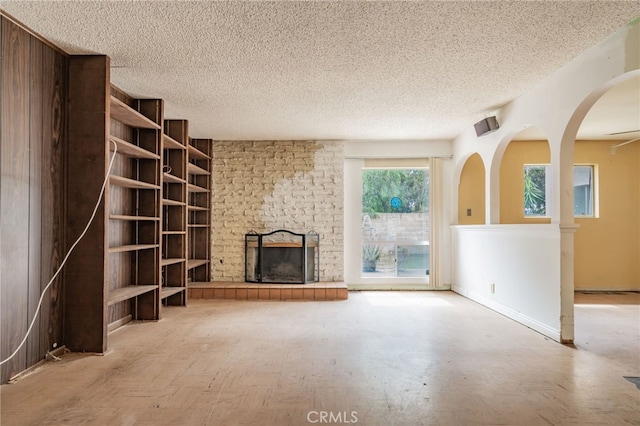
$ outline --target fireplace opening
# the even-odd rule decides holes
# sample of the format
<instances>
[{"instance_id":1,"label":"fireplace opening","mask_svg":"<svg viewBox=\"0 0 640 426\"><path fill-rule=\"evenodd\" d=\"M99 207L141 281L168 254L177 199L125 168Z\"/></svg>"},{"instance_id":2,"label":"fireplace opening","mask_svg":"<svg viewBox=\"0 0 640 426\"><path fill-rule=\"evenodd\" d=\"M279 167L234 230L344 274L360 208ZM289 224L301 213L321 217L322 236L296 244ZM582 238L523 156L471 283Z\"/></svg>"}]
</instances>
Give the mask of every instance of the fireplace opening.
<instances>
[{"instance_id":1,"label":"fireplace opening","mask_svg":"<svg viewBox=\"0 0 640 426\"><path fill-rule=\"evenodd\" d=\"M276 283L303 284L319 281L319 235L312 231L306 234L295 233L287 230L279 230L264 234L259 234L253 231L245 235L245 281L260 283Z\"/></svg>"}]
</instances>

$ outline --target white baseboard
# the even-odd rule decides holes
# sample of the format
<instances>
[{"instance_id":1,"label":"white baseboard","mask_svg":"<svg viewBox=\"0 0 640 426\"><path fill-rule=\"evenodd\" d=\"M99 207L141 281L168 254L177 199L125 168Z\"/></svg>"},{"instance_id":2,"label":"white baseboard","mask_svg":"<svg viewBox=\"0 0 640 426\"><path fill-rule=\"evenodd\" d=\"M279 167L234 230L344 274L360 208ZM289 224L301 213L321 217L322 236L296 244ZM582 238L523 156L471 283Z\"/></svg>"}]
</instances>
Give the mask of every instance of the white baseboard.
<instances>
[{"instance_id":1,"label":"white baseboard","mask_svg":"<svg viewBox=\"0 0 640 426\"><path fill-rule=\"evenodd\" d=\"M555 329L546 324L503 305L467 289L453 284L451 290L457 293L493 310L542 334L558 342L561 342L559 329Z\"/></svg>"},{"instance_id":2,"label":"white baseboard","mask_svg":"<svg viewBox=\"0 0 640 426\"><path fill-rule=\"evenodd\" d=\"M449 291L451 287L447 286L434 287L427 284L388 284L363 284L359 283L357 284L347 284L348 290L351 291Z\"/></svg>"}]
</instances>

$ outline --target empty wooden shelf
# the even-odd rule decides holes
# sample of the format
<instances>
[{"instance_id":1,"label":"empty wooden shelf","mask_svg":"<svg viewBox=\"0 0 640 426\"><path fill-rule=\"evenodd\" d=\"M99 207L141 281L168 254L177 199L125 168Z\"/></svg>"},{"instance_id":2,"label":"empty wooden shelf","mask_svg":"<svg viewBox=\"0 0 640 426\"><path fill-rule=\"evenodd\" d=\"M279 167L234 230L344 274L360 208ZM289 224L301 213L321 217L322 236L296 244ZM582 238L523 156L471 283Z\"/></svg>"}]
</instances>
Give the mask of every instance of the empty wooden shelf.
<instances>
[{"instance_id":1,"label":"empty wooden shelf","mask_svg":"<svg viewBox=\"0 0 640 426\"><path fill-rule=\"evenodd\" d=\"M115 175L110 175L110 184L133 189L149 189L156 190L160 189L160 186L153 184L137 180Z\"/></svg>"},{"instance_id":2,"label":"empty wooden shelf","mask_svg":"<svg viewBox=\"0 0 640 426\"><path fill-rule=\"evenodd\" d=\"M109 140L116 143L117 153L128 156L134 158L142 158L158 160L160 157L159 155L126 141L123 140L112 135ZM113 144L110 144L110 150L114 152L114 148Z\"/></svg>"},{"instance_id":3,"label":"empty wooden shelf","mask_svg":"<svg viewBox=\"0 0 640 426\"><path fill-rule=\"evenodd\" d=\"M161 264L163 265L161 266L166 266L182 262L186 261L185 260L184 258L163 258Z\"/></svg>"},{"instance_id":4,"label":"empty wooden shelf","mask_svg":"<svg viewBox=\"0 0 640 426\"><path fill-rule=\"evenodd\" d=\"M112 118L132 128L149 129L161 129L160 125L134 109L119 99L112 95L110 99L111 117Z\"/></svg>"},{"instance_id":5,"label":"empty wooden shelf","mask_svg":"<svg viewBox=\"0 0 640 426\"><path fill-rule=\"evenodd\" d=\"M119 302L122 302L148 292L158 290L158 285L132 285L130 286L122 287L117 289L110 292L108 302L109 306Z\"/></svg>"}]
</instances>

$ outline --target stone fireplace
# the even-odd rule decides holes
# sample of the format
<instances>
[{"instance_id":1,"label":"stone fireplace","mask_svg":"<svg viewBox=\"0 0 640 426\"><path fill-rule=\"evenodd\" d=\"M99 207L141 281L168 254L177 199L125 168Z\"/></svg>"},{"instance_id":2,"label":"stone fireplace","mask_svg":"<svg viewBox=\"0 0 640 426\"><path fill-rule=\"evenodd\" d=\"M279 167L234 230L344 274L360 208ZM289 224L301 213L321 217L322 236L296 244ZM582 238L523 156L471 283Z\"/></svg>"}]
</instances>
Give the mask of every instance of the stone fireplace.
<instances>
[{"instance_id":1,"label":"stone fireplace","mask_svg":"<svg viewBox=\"0 0 640 426\"><path fill-rule=\"evenodd\" d=\"M212 234L211 245L211 276L213 281L228 282L246 282L246 272L244 235L252 229L261 234L281 229L304 233L313 230L323 237L320 252L319 278L321 282L342 282L344 278L344 143L340 141L213 141L212 172L211 221Z\"/></svg>"},{"instance_id":2,"label":"stone fireplace","mask_svg":"<svg viewBox=\"0 0 640 426\"><path fill-rule=\"evenodd\" d=\"M319 235L312 231L306 234L295 233L287 230L278 230L265 234L259 234L253 231L245 235L245 282L264 283L301 284L319 282Z\"/></svg>"}]
</instances>

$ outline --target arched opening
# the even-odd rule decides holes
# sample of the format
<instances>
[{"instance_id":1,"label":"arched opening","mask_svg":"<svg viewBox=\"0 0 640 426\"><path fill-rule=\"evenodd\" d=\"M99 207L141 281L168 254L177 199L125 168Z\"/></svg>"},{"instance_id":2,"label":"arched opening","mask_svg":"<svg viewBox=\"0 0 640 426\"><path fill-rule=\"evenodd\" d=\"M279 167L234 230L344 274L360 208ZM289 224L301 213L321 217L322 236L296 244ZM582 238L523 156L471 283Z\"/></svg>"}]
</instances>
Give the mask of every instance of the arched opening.
<instances>
[{"instance_id":1,"label":"arched opening","mask_svg":"<svg viewBox=\"0 0 640 426\"><path fill-rule=\"evenodd\" d=\"M623 75L612 87L602 89L596 95L596 100L583 116L573 144L573 167L581 167L582 173L573 175L574 197L573 201L574 219L577 226L574 238L575 344L626 363L637 362L637 324L640 284L640 138L640 73Z\"/></svg>"},{"instance_id":2,"label":"arched opening","mask_svg":"<svg viewBox=\"0 0 640 426\"><path fill-rule=\"evenodd\" d=\"M514 136L508 144L505 150L500 163L500 224L518 224L549 223L551 212L551 196L550 151L549 144L543 132L538 127L529 127Z\"/></svg>"},{"instance_id":3,"label":"arched opening","mask_svg":"<svg viewBox=\"0 0 640 426\"><path fill-rule=\"evenodd\" d=\"M478 153L474 153L466 161L461 172L458 193L458 224L463 225L478 224L482 224L486 223L485 210L485 168L483 160Z\"/></svg>"}]
</instances>

